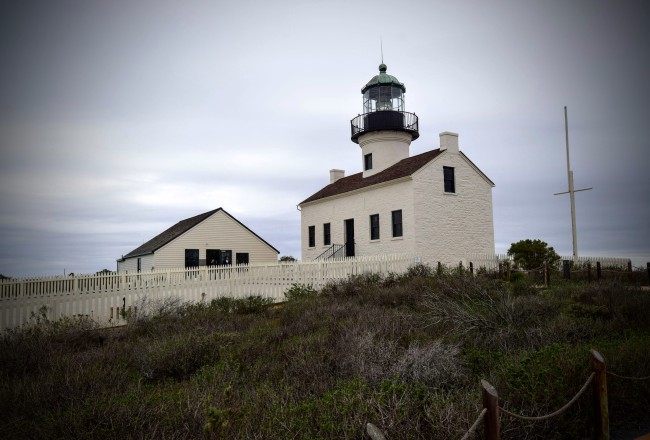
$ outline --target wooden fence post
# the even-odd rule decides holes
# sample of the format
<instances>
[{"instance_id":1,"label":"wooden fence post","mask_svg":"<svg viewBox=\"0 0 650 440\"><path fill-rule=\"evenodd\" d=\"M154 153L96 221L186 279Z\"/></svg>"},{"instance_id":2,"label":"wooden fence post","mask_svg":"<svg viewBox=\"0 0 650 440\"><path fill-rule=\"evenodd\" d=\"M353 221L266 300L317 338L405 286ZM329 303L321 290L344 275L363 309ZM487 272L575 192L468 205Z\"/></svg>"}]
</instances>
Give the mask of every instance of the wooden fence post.
<instances>
[{"instance_id":1,"label":"wooden fence post","mask_svg":"<svg viewBox=\"0 0 650 440\"><path fill-rule=\"evenodd\" d=\"M587 267L588 277L588 281L592 282L592 275L591 266L591 262L589 261L587 261Z\"/></svg>"},{"instance_id":2,"label":"wooden fence post","mask_svg":"<svg viewBox=\"0 0 650 440\"><path fill-rule=\"evenodd\" d=\"M550 267L547 261L544 264L544 279L545 285L547 288L550 283L551 276L550 271Z\"/></svg>"},{"instance_id":3,"label":"wooden fence post","mask_svg":"<svg viewBox=\"0 0 650 440\"><path fill-rule=\"evenodd\" d=\"M600 261L597 261L596 266L596 270L597 280L599 280L600 282L602 275L602 269Z\"/></svg>"},{"instance_id":4,"label":"wooden fence post","mask_svg":"<svg viewBox=\"0 0 650 440\"><path fill-rule=\"evenodd\" d=\"M377 428L374 424L370 423L367 423L366 430L367 433L369 437L373 440L386 440L386 438L383 432Z\"/></svg>"},{"instance_id":5,"label":"wooden fence post","mask_svg":"<svg viewBox=\"0 0 650 440\"><path fill-rule=\"evenodd\" d=\"M501 262L499 262L499 279L503 279L504 275L503 277L503 263Z\"/></svg>"},{"instance_id":6,"label":"wooden fence post","mask_svg":"<svg viewBox=\"0 0 650 440\"><path fill-rule=\"evenodd\" d=\"M440 275L442 274L442 265L440 261L438 261L437 264L437 274Z\"/></svg>"},{"instance_id":7,"label":"wooden fence post","mask_svg":"<svg viewBox=\"0 0 650 440\"><path fill-rule=\"evenodd\" d=\"M609 440L610 436L609 431L608 408L608 402L606 376L606 367L604 359L600 353L592 349L591 352L592 357L591 364L593 369L596 374L593 381L594 399L595 421L594 425L595 429L596 439L601 440Z\"/></svg>"},{"instance_id":8,"label":"wooden fence post","mask_svg":"<svg viewBox=\"0 0 650 440\"><path fill-rule=\"evenodd\" d=\"M571 279L570 260L563 260L563 277L568 280Z\"/></svg>"},{"instance_id":9,"label":"wooden fence post","mask_svg":"<svg viewBox=\"0 0 650 440\"><path fill-rule=\"evenodd\" d=\"M470 261L469 266L470 275L474 275L474 269L473 262L471 262Z\"/></svg>"},{"instance_id":10,"label":"wooden fence post","mask_svg":"<svg viewBox=\"0 0 650 440\"><path fill-rule=\"evenodd\" d=\"M484 421L484 432L486 440L500 440L500 427L498 403L498 395L496 389L489 383L481 378L482 399L483 407L487 409Z\"/></svg>"},{"instance_id":11,"label":"wooden fence post","mask_svg":"<svg viewBox=\"0 0 650 440\"><path fill-rule=\"evenodd\" d=\"M633 276L632 265L631 260L628 260L627 265L628 281L631 282L633 281Z\"/></svg>"},{"instance_id":12,"label":"wooden fence post","mask_svg":"<svg viewBox=\"0 0 650 440\"><path fill-rule=\"evenodd\" d=\"M650 262L647 262L647 268L648 280L649 285L650 283Z\"/></svg>"}]
</instances>

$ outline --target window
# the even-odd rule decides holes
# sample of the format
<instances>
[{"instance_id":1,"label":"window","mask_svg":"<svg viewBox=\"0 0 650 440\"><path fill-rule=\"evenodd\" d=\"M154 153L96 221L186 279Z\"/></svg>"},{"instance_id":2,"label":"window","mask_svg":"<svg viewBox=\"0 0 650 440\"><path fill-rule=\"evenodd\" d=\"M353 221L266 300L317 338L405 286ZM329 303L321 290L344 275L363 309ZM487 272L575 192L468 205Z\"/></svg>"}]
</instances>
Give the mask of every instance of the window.
<instances>
[{"instance_id":1,"label":"window","mask_svg":"<svg viewBox=\"0 0 650 440\"><path fill-rule=\"evenodd\" d=\"M141 272L141 259L139 256L137 259L137 272Z\"/></svg>"},{"instance_id":2,"label":"window","mask_svg":"<svg viewBox=\"0 0 650 440\"><path fill-rule=\"evenodd\" d=\"M206 265L211 266L216 266L217 264L221 264L219 260L220 258L221 253L219 249L206 249Z\"/></svg>"},{"instance_id":3,"label":"window","mask_svg":"<svg viewBox=\"0 0 650 440\"><path fill-rule=\"evenodd\" d=\"M223 265L231 265L232 263L232 250L220 250L220 258L218 264Z\"/></svg>"},{"instance_id":4,"label":"window","mask_svg":"<svg viewBox=\"0 0 650 440\"><path fill-rule=\"evenodd\" d=\"M331 243L330 224L331 223L325 223L323 226L323 244L326 245L330 245Z\"/></svg>"},{"instance_id":5,"label":"window","mask_svg":"<svg viewBox=\"0 0 650 440\"><path fill-rule=\"evenodd\" d=\"M395 237L402 237L403 233L402 224L402 210L394 210L396 211L392 211L392 236Z\"/></svg>"},{"instance_id":6,"label":"window","mask_svg":"<svg viewBox=\"0 0 650 440\"><path fill-rule=\"evenodd\" d=\"M236 265L247 264L249 264L249 253L243 253L237 252L236 255Z\"/></svg>"},{"instance_id":7,"label":"window","mask_svg":"<svg viewBox=\"0 0 650 440\"><path fill-rule=\"evenodd\" d=\"M379 215L380 214L373 214L375 215L370 215L370 239L373 240L378 240L380 237Z\"/></svg>"},{"instance_id":8,"label":"window","mask_svg":"<svg viewBox=\"0 0 650 440\"><path fill-rule=\"evenodd\" d=\"M187 268L194 267L198 267L199 265L199 249L185 249L185 267Z\"/></svg>"},{"instance_id":9,"label":"window","mask_svg":"<svg viewBox=\"0 0 650 440\"><path fill-rule=\"evenodd\" d=\"M364 155L364 171L367 170L369 170L373 168L372 159L372 153L371 153Z\"/></svg>"},{"instance_id":10,"label":"window","mask_svg":"<svg viewBox=\"0 0 650 440\"><path fill-rule=\"evenodd\" d=\"M444 187L444 191L450 193L455 193L455 188L454 167L449 167L443 166Z\"/></svg>"},{"instance_id":11,"label":"window","mask_svg":"<svg viewBox=\"0 0 650 440\"><path fill-rule=\"evenodd\" d=\"M311 247L315 247L315 226L309 226L308 229L308 246Z\"/></svg>"}]
</instances>

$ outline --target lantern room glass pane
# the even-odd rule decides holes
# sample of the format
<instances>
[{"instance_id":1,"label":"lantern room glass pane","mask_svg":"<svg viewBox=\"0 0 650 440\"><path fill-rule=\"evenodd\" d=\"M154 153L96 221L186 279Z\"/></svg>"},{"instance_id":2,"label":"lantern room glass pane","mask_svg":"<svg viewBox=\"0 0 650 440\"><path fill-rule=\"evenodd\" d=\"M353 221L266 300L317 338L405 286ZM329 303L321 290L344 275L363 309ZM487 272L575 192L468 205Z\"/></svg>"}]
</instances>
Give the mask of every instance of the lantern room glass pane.
<instances>
[{"instance_id":1,"label":"lantern room glass pane","mask_svg":"<svg viewBox=\"0 0 650 440\"><path fill-rule=\"evenodd\" d=\"M364 113L379 111L404 111L404 95L399 87L385 86L370 88L363 95L363 107Z\"/></svg>"}]
</instances>

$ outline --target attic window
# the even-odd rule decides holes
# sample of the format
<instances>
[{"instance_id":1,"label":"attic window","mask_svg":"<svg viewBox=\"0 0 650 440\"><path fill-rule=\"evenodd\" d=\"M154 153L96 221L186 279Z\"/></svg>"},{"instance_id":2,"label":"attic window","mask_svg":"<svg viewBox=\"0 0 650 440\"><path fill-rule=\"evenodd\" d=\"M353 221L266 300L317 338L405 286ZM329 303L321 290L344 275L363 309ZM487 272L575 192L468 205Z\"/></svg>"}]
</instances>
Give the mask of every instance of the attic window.
<instances>
[{"instance_id":1,"label":"attic window","mask_svg":"<svg viewBox=\"0 0 650 440\"><path fill-rule=\"evenodd\" d=\"M443 166L444 187L444 191L448 193L455 193L455 186L454 167L449 167Z\"/></svg>"},{"instance_id":2,"label":"attic window","mask_svg":"<svg viewBox=\"0 0 650 440\"><path fill-rule=\"evenodd\" d=\"M364 156L364 171L369 170L373 168L372 159L372 153L370 153L365 155Z\"/></svg>"}]
</instances>

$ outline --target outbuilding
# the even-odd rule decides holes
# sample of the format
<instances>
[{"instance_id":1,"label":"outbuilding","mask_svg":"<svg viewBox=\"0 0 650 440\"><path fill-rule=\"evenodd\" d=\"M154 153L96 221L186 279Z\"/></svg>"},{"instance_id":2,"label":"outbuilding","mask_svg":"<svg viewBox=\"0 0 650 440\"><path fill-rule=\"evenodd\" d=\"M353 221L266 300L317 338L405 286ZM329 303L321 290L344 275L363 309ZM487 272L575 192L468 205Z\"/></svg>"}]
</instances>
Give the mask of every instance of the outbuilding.
<instances>
[{"instance_id":1,"label":"outbuilding","mask_svg":"<svg viewBox=\"0 0 650 440\"><path fill-rule=\"evenodd\" d=\"M185 268L216 265L277 263L279 251L223 209L220 208L182 220L117 260L117 272Z\"/></svg>"}]
</instances>

